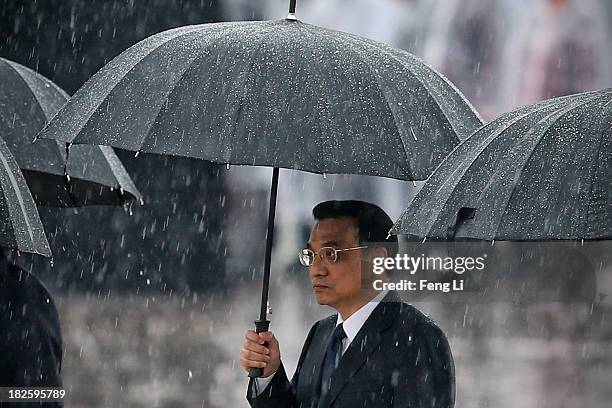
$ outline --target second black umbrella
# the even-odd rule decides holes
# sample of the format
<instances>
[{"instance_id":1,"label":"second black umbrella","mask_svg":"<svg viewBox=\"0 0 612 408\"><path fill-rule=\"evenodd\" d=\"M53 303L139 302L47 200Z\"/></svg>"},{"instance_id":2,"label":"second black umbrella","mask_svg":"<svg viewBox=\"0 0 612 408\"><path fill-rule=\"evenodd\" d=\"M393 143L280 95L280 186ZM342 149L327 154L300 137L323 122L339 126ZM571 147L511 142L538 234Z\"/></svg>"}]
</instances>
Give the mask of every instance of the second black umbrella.
<instances>
[{"instance_id":1,"label":"second black umbrella","mask_svg":"<svg viewBox=\"0 0 612 408\"><path fill-rule=\"evenodd\" d=\"M548 100L507 113L481 128L459 146L445 159L431 176L395 225L391 232L421 237L524 241L531 240L567 240L612 239L612 90L607 89Z\"/></svg>"},{"instance_id":2,"label":"second black umbrella","mask_svg":"<svg viewBox=\"0 0 612 408\"><path fill-rule=\"evenodd\" d=\"M0 58L0 135L5 141L23 173L35 201L39 205L69 207L89 205L114 205L133 200L142 201L140 194L112 148L105 146L74 146L67 157L66 143L44 140L31 143L35 136L53 116L69 99L68 95L50 80L31 70L17 63Z\"/></svg>"}]
</instances>

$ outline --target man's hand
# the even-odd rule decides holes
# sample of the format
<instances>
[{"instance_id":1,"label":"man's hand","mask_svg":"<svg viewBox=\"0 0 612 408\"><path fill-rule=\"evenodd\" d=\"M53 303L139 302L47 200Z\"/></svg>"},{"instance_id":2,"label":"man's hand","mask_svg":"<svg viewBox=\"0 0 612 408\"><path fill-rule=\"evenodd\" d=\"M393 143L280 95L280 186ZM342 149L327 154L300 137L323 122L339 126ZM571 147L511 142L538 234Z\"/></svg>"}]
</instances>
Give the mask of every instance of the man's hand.
<instances>
[{"instance_id":1,"label":"man's hand","mask_svg":"<svg viewBox=\"0 0 612 408\"><path fill-rule=\"evenodd\" d=\"M265 332L257 334L252 330L248 330L245 334L245 340L240 351L240 362L242 366L247 372L252 368L263 367L263 377L267 377L275 373L280 366L280 353L278 341L274 336L272 332ZM266 347L262 344L267 341L269 345Z\"/></svg>"}]
</instances>

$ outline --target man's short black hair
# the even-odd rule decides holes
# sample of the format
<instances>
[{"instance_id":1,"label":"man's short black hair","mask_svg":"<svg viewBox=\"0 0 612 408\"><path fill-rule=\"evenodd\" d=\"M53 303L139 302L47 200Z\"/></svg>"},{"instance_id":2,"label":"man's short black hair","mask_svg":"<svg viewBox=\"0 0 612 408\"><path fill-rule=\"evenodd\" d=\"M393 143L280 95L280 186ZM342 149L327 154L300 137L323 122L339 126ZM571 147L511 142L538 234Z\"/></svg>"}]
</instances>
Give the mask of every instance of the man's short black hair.
<instances>
[{"instance_id":1,"label":"man's short black hair","mask_svg":"<svg viewBox=\"0 0 612 408\"><path fill-rule=\"evenodd\" d=\"M388 234L393 225L393 222L386 212L376 205L367 202L354 200L332 200L319 203L313 209L313 217L318 221L331 218L350 217L357 221L359 243L372 242L385 243L388 252L388 256L392 257L396 255L398 250L398 241L397 236Z\"/></svg>"}]
</instances>

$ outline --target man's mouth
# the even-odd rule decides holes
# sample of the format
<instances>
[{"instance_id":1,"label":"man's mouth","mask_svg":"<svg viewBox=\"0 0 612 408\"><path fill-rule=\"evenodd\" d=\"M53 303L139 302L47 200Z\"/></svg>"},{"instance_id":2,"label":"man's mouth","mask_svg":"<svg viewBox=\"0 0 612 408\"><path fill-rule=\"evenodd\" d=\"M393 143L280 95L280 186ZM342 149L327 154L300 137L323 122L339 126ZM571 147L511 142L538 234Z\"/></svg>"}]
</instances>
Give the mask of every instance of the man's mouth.
<instances>
[{"instance_id":1,"label":"man's mouth","mask_svg":"<svg viewBox=\"0 0 612 408\"><path fill-rule=\"evenodd\" d=\"M312 285L313 289L319 289L328 288L328 286L318 283Z\"/></svg>"}]
</instances>

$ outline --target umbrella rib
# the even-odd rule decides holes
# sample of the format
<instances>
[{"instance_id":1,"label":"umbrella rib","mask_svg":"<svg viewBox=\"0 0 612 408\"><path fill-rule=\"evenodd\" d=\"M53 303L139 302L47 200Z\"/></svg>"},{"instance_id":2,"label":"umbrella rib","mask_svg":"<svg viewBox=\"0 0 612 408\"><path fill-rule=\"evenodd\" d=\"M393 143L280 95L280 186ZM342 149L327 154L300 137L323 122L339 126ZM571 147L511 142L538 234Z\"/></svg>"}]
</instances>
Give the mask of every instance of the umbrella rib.
<instances>
[{"instance_id":1,"label":"umbrella rib","mask_svg":"<svg viewBox=\"0 0 612 408\"><path fill-rule=\"evenodd\" d=\"M48 123L56 112L69 100L69 95L53 82L37 72L26 67L8 60L0 59L0 63L6 63L8 68L18 76L17 80L21 84L20 88L28 95L28 104L36 108L39 112L38 117L43 118ZM111 170L110 174L115 182L115 186L122 188L122 184L117 177L125 181L126 190L140 201L140 195L120 161L114 154L111 147L92 145L81 147L85 149L95 149L100 150ZM49 147L48 152L57 156L50 158L51 162L63 163L61 170L54 167L36 168L26 168L22 171L39 172L43 174L65 177L68 173L67 168L69 161L64 141L50 140L39 140L38 143L45 144ZM77 177L70 173L72 179L78 179L101 186L105 186L107 182L98 180L94 177ZM76 202L64 178L63 188L73 201L72 206ZM106 149L110 149L111 155L115 157L112 167ZM23 168L18 161L18 167ZM24 140L19 142L29 143ZM48 98L52 98L52 104ZM14 157L16 162L18 157ZM118 176L117 172L122 172ZM112 187L113 183L108 185Z\"/></svg>"},{"instance_id":2,"label":"umbrella rib","mask_svg":"<svg viewBox=\"0 0 612 408\"><path fill-rule=\"evenodd\" d=\"M590 198L592 197L593 189L594 184L598 166L600 161L602 145L604 136L606 129L605 124L601 124L601 130L599 136L597 152L592 167L590 179L589 193L588 197L589 201L587 204L587 209L583 228L583 232L588 234L590 238L590 231L588 231L589 223L589 218L591 203ZM604 105L601 109L601 114L612 101L611 97Z\"/></svg>"},{"instance_id":3,"label":"umbrella rib","mask_svg":"<svg viewBox=\"0 0 612 408\"><path fill-rule=\"evenodd\" d=\"M113 170L111 173L116 182L118 187L133 195L138 201L142 203L142 195L136 187L123 165L121 161L120 161L112 147L106 146L96 146L100 151L109 165Z\"/></svg>"},{"instance_id":4,"label":"umbrella rib","mask_svg":"<svg viewBox=\"0 0 612 408\"><path fill-rule=\"evenodd\" d=\"M307 157L312 163L316 163L318 165L316 167L323 173L327 172L327 168L324 161L319 159L319 155L312 154L308 144L304 138L300 140L304 142L304 148L300 150L307 153ZM321 95L324 95L327 103L323 105L325 107L332 106L331 100L327 91L327 86L318 86L321 90ZM302 24L298 23L294 25L301 31L311 34L309 27L312 27L308 24ZM320 109L315 112L320 114L319 119L325 111L328 122L332 122L329 120L328 109ZM320 75L319 77L322 78L324 77L323 72L319 64L313 64L316 68ZM319 123L323 122L320 119L318 122ZM320 174L318 171L316 174Z\"/></svg>"},{"instance_id":5,"label":"umbrella rib","mask_svg":"<svg viewBox=\"0 0 612 408\"><path fill-rule=\"evenodd\" d=\"M479 140L477 145L468 149L467 154L474 150L478 150L477 154L469 161L467 166L462 172L461 177L468 173L474 165L475 162L482 153L493 141L517 122L525 118L534 113L533 111L530 110L514 118L505 118L504 116L486 125L484 125L471 136L453 149L449 154L438 166L431 176L436 174L437 170L447 163L453 155L463 153L458 150L463 149L466 144L471 142L478 135L495 126L494 131L490 135L484 136L484 140ZM452 188L440 208L444 208L454 194L458 187L460 179ZM450 177L458 171L461 167L457 166L450 175L445 175L443 185L448 183ZM504 121L503 126L496 126L499 121ZM550 101L544 101L543 104L549 105ZM437 216L432 225L440 218ZM428 231L432 228L429 226Z\"/></svg>"},{"instance_id":6,"label":"umbrella rib","mask_svg":"<svg viewBox=\"0 0 612 408\"><path fill-rule=\"evenodd\" d=\"M45 117L45 118L48 123L49 118L41 107L40 101L31 87L29 83L21 74L11 62L3 59L7 64L10 69L14 72L19 79L18 80L25 85L23 88L27 89L32 99L38 102L36 108L38 108L42 114L41 116Z\"/></svg>"},{"instance_id":7,"label":"umbrella rib","mask_svg":"<svg viewBox=\"0 0 612 408\"><path fill-rule=\"evenodd\" d=\"M391 50L387 50L387 52L393 52L395 56L395 54L404 54L405 57L413 60L417 65L420 64L427 68L431 74L436 76L443 82L448 86L457 94L461 96L463 101L469 108L471 112L477 120L481 125L485 123L479 112L471 102L470 100L466 98L456 85L446 77L443 73L438 71L432 67L427 63L421 59L414 55L402 49L391 48ZM436 101L439 105L438 97L432 92L432 96ZM425 83L425 87L429 84Z\"/></svg>"},{"instance_id":8,"label":"umbrella rib","mask_svg":"<svg viewBox=\"0 0 612 408\"><path fill-rule=\"evenodd\" d=\"M5 155L0 152L0 159L5 169L12 186L12 188L15 193L25 222L27 226L27 231L33 246L35 247L35 241L32 232L32 227L28 216L25 207L25 203L21 194L21 191L16 179L8 162L6 159ZM1 143L4 144L3 140Z\"/></svg>"},{"instance_id":9,"label":"umbrella rib","mask_svg":"<svg viewBox=\"0 0 612 408\"><path fill-rule=\"evenodd\" d=\"M386 102L386 106L393 119L393 124L395 128L404 149L405 157L409 167L411 163L408 156L406 146L402 136L402 131L398 125L398 121L394 111L391 107L387 94L383 89L379 78L370 64L364 59L359 58L362 62L367 68L370 72L376 81L377 86L383 97ZM409 180L412 176L412 171L407 171L402 163L396 163ZM332 36L331 33L326 30L322 31L328 38L333 40L339 38L335 36Z\"/></svg>"},{"instance_id":10,"label":"umbrella rib","mask_svg":"<svg viewBox=\"0 0 612 408\"><path fill-rule=\"evenodd\" d=\"M34 100L36 100L45 118L47 123L48 123L58 110L51 115L48 115L46 111L42 108L44 105L36 92L32 88L29 81L21 74L20 69L25 71L29 74L34 75L38 81L42 82L44 86L48 86L52 87L54 91L61 95L64 99L64 103L70 99L70 96L53 82L49 80L43 76L39 73L24 66L20 66L10 61L3 59L10 67L19 77L31 94Z\"/></svg>"},{"instance_id":11,"label":"umbrella rib","mask_svg":"<svg viewBox=\"0 0 612 408\"><path fill-rule=\"evenodd\" d=\"M403 133L398 124L398 120L396 115L394 111L391 107L387 92L383 88L379 77L375 73L373 68L366 60L362 61L374 77L379 90L383 96L389 111L393 119L393 123L395 127L398 137L403 147L406 159L406 163L408 164L408 170L404 169L403 163L394 162L404 173L407 179L414 178L414 176L411 165L410 158L408 155L408 149L404 138ZM388 157L386 150L384 155Z\"/></svg>"},{"instance_id":12,"label":"umbrella rib","mask_svg":"<svg viewBox=\"0 0 612 408\"><path fill-rule=\"evenodd\" d=\"M156 108L156 112L154 117L150 120L146 131L142 133L144 136L136 150L140 150L150 136L151 130L157 122L159 117L162 112L162 107L166 101L162 98L158 98L158 104ZM165 95L167 101L173 94L176 89L176 85L180 82L186 72L192 68L195 61L199 60L199 57L196 57L187 64L184 68L180 76L176 79L173 87L169 89L167 94ZM167 41L164 45L170 42L184 37L198 31L196 30L192 30L184 33ZM134 68L139 64L147 57L152 53L157 50L157 48L153 50L139 61L134 67ZM126 74L123 78L127 77L127 72ZM120 84L118 82L117 86Z\"/></svg>"},{"instance_id":13,"label":"umbrella rib","mask_svg":"<svg viewBox=\"0 0 612 408\"><path fill-rule=\"evenodd\" d=\"M99 99L99 103L96 104L87 115L87 120L80 120L80 125L73 138L80 134L87 125L93 116L104 103L113 91L118 87L128 74L134 70L143 60L160 47L174 40L188 35L199 29L199 26L193 26L188 30L186 30L178 35L172 37L152 48L132 65L116 82L115 84L108 88L108 90L103 98ZM75 96L81 94L89 82L95 79L97 73L91 78L79 90ZM68 104L67 104L54 116L56 116L63 111ZM123 53L118 56L114 59L122 58ZM93 90L87 89L90 93ZM176 30L180 30L178 27ZM97 85L97 82L93 83ZM137 45L131 46L136 47ZM146 39L142 41L148 40Z\"/></svg>"},{"instance_id":14,"label":"umbrella rib","mask_svg":"<svg viewBox=\"0 0 612 408\"><path fill-rule=\"evenodd\" d=\"M230 133L230 139L235 141L236 137L236 130L238 127L238 123L243 111L244 106L244 102L248 93L247 84L249 83L248 79L249 75L255 66L256 64L256 58L259 52L263 46L263 42L257 46L257 51L252 53L253 57L250 63L250 65L246 73L246 78L244 82L245 87L242 93L241 93L235 118L232 123L232 129ZM230 153L227 162L229 163L231 159L232 154L231 147L230 148ZM260 33L262 34L271 30L267 30ZM229 146L233 146L235 144L233 143Z\"/></svg>"},{"instance_id":15,"label":"umbrella rib","mask_svg":"<svg viewBox=\"0 0 612 408\"><path fill-rule=\"evenodd\" d=\"M453 130L454 133L460 143L461 139L453 123L448 116L445 109L442 108L442 104L431 90L428 85L412 72L409 65L390 50L389 50L384 47L373 42L368 41L365 39L357 36L353 36L362 43L379 50L383 52L406 68L406 71L410 77L414 78L426 91L437 105L439 110ZM417 62L422 64L429 69L431 74L439 77L447 84L451 83L447 79L423 62L408 54L411 57ZM477 112L469 102L467 103L478 120L482 123L482 120ZM453 86L453 89L461 95L457 88ZM468 100L465 97L464 100Z\"/></svg>"},{"instance_id":16,"label":"umbrella rib","mask_svg":"<svg viewBox=\"0 0 612 408\"><path fill-rule=\"evenodd\" d=\"M484 125L465 141L456 147L438 166L432 175L435 174L438 168L442 167L443 163L447 163L451 155L459 152L454 152L460 149L467 143L473 139L478 133L487 131L491 127L496 127L495 130L482 141L479 143L487 143L483 146L480 144L476 147L469 149L479 149L478 154L471 160L461 176L462 177L469 172L482 152L487 149L490 144L498 137L519 121L526 118L530 115L535 114L534 110L528 109L527 111L516 117L507 119L503 116L488 124ZM457 182L445 200L443 207L445 207L448 202L454 194L458 187L459 182ZM542 109L548 108L550 104L554 102L553 100L546 100L538 103ZM502 121L508 121L501 126L496 126L496 124ZM449 178L449 176L445 176L445 180ZM569 97L561 97L565 99Z\"/></svg>"},{"instance_id":17,"label":"umbrella rib","mask_svg":"<svg viewBox=\"0 0 612 408\"><path fill-rule=\"evenodd\" d=\"M547 126L547 130L566 114L578 108L583 104L597 97L595 94L593 97L589 98L585 101L581 101L575 104L553 112L540 120L539 123L541 123L552 117L557 117ZM516 178L507 200L506 201L502 215L499 218L495 231L499 231L499 228L506 212L509 204L514 196L516 191L516 185L518 182L518 178ZM521 174L525 168L543 139L543 134L534 145L526 159L521 166L520 170L517 174ZM531 128L530 132L534 130Z\"/></svg>"},{"instance_id":18,"label":"umbrella rib","mask_svg":"<svg viewBox=\"0 0 612 408\"><path fill-rule=\"evenodd\" d=\"M478 141L476 146L470 149L467 153L470 153L472 149L477 150L476 155L470 161L467 166L462 172L461 177L462 177L469 172L478 158L498 136L518 121L528 116L533 112L528 112L520 116L511 120L500 128L496 128L492 134L485 136L483 140ZM490 123L492 124L485 125L478 130L469 138L454 148L449 154L438 166L432 174L432 177L437 171L453 154L461 155L459 154L463 153L458 150L463 148L464 144L468 143L480 132L484 132L488 127L493 125L495 122ZM459 179L447 196L441 208L445 207L457 189L461 179ZM451 175L446 175L440 189L451 180L448 179L462 168L458 166L452 171Z\"/></svg>"},{"instance_id":19,"label":"umbrella rib","mask_svg":"<svg viewBox=\"0 0 612 408\"><path fill-rule=\"evenodd\" d=\"M145 144L146 140L151 136L151 129L155 126L162 111L163 101L160 99L155 117L151 120L146 132L144 132L145 136L141 142L140 147ZM178 84L184 76L186 72L190 71L201 58L205 58L205 55L199 55L199 56L190 61L184 68L180 77L176 79L175 84ZM233 128L230 134L233 136L238 125L237 122L244 103L244 93L240 100L238 110L239 111L235 121L233 121ZM209 39L209 43L204 47L207 48L212 45L212 42L221 39L224 35L223 33L219 33L214 39ZM176 85L166 94L166 99L170 99L174 94L176 90ZM255 66L255 56L248 72ZM184 35L193 34L193 31L183 34ZM266 32L272 30L269 27ZM263 46L260 43L259 49ZM253 53L254 56L258 53Z\"/></svg>"},{"instance_id":20,"label":"umbrella rib","mask_svg":"<svg viewBox=\"0 0 612 408\"><path fill-rule=\"evenodd\" d=\"M40 111L46 122L48 123L54 115L53 114L50 118L42 107L43 106L42 102L32 88L29 83L21 74L16 66L10 61L5 60L8 64L11 69L16 73L22 83L25 84L25 87L29 92L31 96L37 103L37 107ZM64 168L63 175L67 175L66 168L67 160L67 156L64 155L63 144L65 143L54 140L52 141L50 140L57 149L60 160L64 162ZM66 98L64 102L68 102L69 96L65 92L51 81L45 81L45 85L49 83L53 84L55 90L60 92L61 95ZM32 71L35 75L39 76L40 74L34 71ZM55 114L58 112L56 110Z\"/></svg>"}]
</instances>

